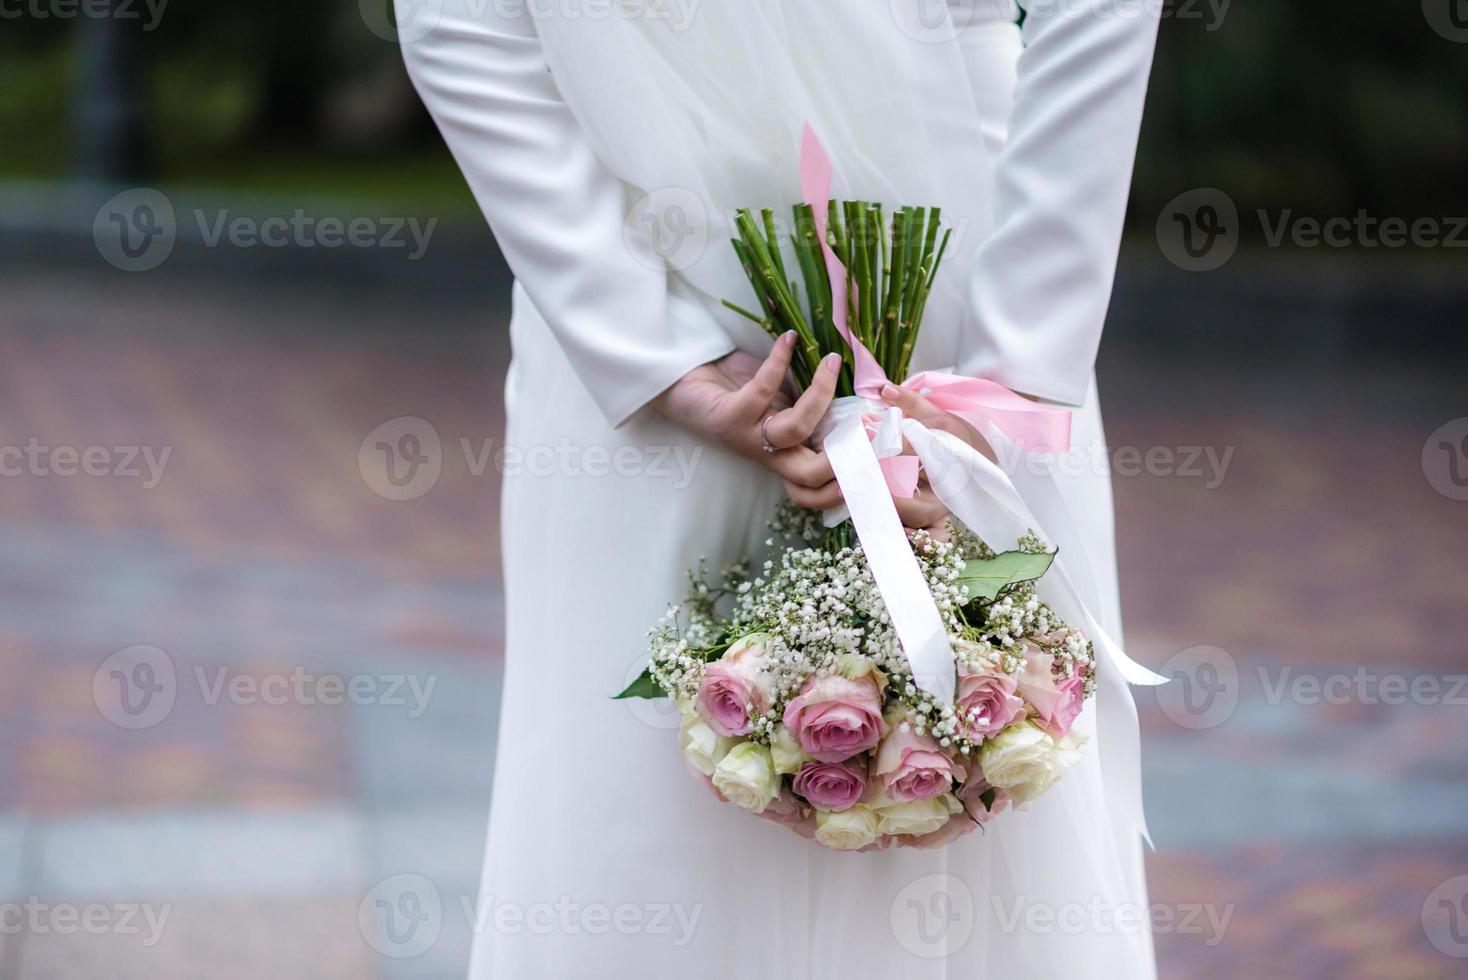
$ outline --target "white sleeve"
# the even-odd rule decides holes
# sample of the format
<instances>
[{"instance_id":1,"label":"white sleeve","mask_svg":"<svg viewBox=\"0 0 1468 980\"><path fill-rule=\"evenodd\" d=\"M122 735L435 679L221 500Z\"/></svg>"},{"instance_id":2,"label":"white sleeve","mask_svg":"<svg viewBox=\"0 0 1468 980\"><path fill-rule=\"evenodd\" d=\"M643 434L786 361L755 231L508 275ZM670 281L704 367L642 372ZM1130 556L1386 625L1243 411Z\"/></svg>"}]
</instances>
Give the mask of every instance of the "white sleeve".
<instances>
[{"instance_id":1,"label":"white sleeve","mask_svg":"<svg viewBox=\"0 0 1468 980\"><path fill-rule=\"evenodd\" d=\"M1027 12L1008 135L995 166L995 230L977 251L969 290L977 335L967 345L961 369L968 374L990 374L1022 393L1070 405L1081 405L1087 391L1112 290L1145 95L1158 26L1160 0L1020 0Z\"/></svg>"},{"instance_id":2,"label":"white sleeve","mask_svg":"<svg viewBox=\"0 0 1468 980\"><path fill-rule=\"evenodd\" d=\"M555 86L526 6L466 0L443 0L441 13L421 37L403 36L402 51L408 71L487 218L507 262L607 419L618 426L692 368L730 353L735 344L702 307L669 293L668 272L632 249L623 227L631 202L625 185L601 164ZM414 8L409 0L398 0L400 16L411 18Z\"/></svg>"}]
</instances>

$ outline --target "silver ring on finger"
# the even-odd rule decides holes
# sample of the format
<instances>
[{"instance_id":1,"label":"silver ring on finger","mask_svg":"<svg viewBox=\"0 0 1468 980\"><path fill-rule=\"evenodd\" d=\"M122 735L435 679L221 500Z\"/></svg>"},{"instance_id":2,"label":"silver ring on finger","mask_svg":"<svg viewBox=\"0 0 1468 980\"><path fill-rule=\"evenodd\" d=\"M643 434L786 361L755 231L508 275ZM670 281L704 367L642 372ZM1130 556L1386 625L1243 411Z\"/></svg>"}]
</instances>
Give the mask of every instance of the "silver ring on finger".
<instances>
[{"instance_id":1,"label":"silver ring on finger","mask_svg":"<svg viewBox=\"0 0 1468 980\"><path fill-rule=\"evenodd\" d=\"M760 431L763 444L762 447L765 453L769 454L773 454L778 451L778 447L774 446L768 438L767 429L768 422L774 417L768 414L763 420L760 427Z\"/></svg>"}]
</instances>

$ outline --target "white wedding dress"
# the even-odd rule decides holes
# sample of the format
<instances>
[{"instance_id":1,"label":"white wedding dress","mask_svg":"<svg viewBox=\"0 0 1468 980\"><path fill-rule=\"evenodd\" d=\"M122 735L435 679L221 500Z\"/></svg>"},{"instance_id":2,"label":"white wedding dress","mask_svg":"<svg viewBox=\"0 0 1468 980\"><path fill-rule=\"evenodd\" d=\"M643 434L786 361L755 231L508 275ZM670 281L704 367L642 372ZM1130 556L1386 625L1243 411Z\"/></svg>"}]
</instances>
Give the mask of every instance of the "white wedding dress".
<instances>
[{"instance_id":1,"label":"white wedding dress","mask_svg":"<svg viewBox=\"0 0 1468 980\"><path fill-rule=\"evenodd\" d=\"M739 348L762 355L768 338L718 306L718 298L748 299L722 223L728 209L795 201L801 124L813 125L836 163L838 196L941 206L959 232L929 309L914 369L952 367L1073 408L1077 459L1094 459L1103 437L1091 370L1110 290L1158 14L1152 6L1085 0L1035 5L1020 32L1008 0L887 0L641 0L599 5L444 0L429 27L403 42L409 71L484 209L515 276L507 444L555 463L507 471L502 512L508 631L504 701L472 977L505 980L596 978L1147 978L1155 975L1143 872L1134 706L1111 665L1076 728L1090 737L1083 760L1044 798L941 851L831 852L716 800L683 768L671 711L652 703L610 700L643 665L646 630L684 589L686 568L758 552L781 487L767 472L641 409L688 369ZM1120 633L1109 480L1094 465L1059 475L1060 500L1030 502L1062 552L1089 564L1085 601L1112 633Z\"/></svg>"}]
</instances>

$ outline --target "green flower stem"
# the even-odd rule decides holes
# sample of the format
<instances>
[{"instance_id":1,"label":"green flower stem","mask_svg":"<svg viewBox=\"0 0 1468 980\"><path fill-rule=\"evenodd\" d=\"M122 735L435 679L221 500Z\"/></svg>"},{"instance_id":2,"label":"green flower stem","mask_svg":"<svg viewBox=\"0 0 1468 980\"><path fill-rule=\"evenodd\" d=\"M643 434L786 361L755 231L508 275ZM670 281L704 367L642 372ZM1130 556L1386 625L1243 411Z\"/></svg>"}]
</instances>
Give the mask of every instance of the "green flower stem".
<instances>
[{"instance_id":1,"label":"green flower stem","mask_svg":"<svg viewBox=\"0 0 1468 980\"><path fill-rule=\"evenodd\" d=\"M806 294L812 315L811 320L814 332L824 349L829 350L834 347L836 334L831 320L829 279L814 222L813 211L809 206L801 205L794 209L795 230L792 241L805 283Z\"/></svg>"},{"instance_id":2,"label":"green flower stem","mask_svg":"<svg viewBox=\"0 0 1468 980\"><path fill-rule=\"evenodd\" d=\"M755 225L751 214L747 209L737 213L736 225L749 252L758 278L762 280L766 291L778 310L782 324L787 329L795 330L800 339L809 377L813 375L822 355L819 345L811 329L800 312L788 287L788 283Z\"/></svg>"},{"instance_id":3,"label":"green flower stem","mask_svg":"<svg viewBox=\"0 0 1468 980\"><path fill-rule=\"evenodd\" d=\"M743 314L759 321L773 338L777 338L793 327L785 316L776 298L771 295L769 290L770 276L760 271L752 250L742 241L736 240L733 244L744 266L746 274L768 315L764 319L755 318L746 311L740 310ZM808 385L813 375L813 370L807 365L808 357L799 357L792 360L791 371L797 383L802 389Z\"/></svg>"},{"instance_id":4,"label":"green flower stem","mask_svg":"<svg viewBox=\"0 0 1468 980\"><path fill-rule=\"evenodd\" d=\"M920 322L925 312L927 301L936 280L939 265L945 255L951 239L952 228L945 230L941 245L927 269L927 273L914 315L914 322ZM904 379L909 369L916 340L916 330L904 346L900 369Z\"/></svg>"},{"instance_id":5,"label":"green flower stem","mask_svg":"<svg viewBox=\"0 0 1468 980\"><path fill-rule=\"evenodd\" d=\"M736 313L760 325L774 338L778 338L779 332L776 326L771 320L759 316L728 300L722 300L722 305Z\"/></svg>"},{"instance_id":6,"label":"green flower stem","mask_svg":"<svg viewBox=\"0 0 1468 980\"><path fill-rule=\"evenodd\" d=\"M882 334L881 353L877 356L889 378L893 375L894 359L901 350L901 322L900 313L901 277L906 269L906 243L903 238L907 224L906 209L893 212L893 220L888 238L892 239L882 255L884 262L884 276L887 295L882 302Z\"/></svg>"},{"instance_id":7,"label":"green flower stem","mask_svg":"<svg viewBox=\"0 0 1468 980\"><path fill-rule=\"evenodd\" d=\"M841 202L833 200L828 203L828 243L837 256L843 260L847 257L845 239L845 232L842 220Z\"/></svg>"},{"instance_id":8,"label":"green flower stem","mask_svg":"<svg viewBox=\"0 0 1468 980\"><path fill-rule=\"evenodd\" d=\"M752 253L742 240L735 239L731 242L736 253L756 295L768 315L768 319L775 324L782 323L778 307L765 288L765 278L757 271Z\"/></svg>"},{"instance_id":9,"label":"green flower stem","mask_svg":"<svg viewBox=\"0 0 1468 980\"><path fill-rule=\"evenodd\" d=\"M864 203L859 206L862 229L862 254L863 286L858 298L861 305L865 344L871 349L876 347L878 324L874 313L873 298L877 288L879 271L876 267L875 233L872 224L872 216L870 208Z\"/></svg>"},{"instance_id":10,"label":"green flower stem","mask_svg":"<svg viewBox=\"0 0 1468 980\"><path fill-rule=\"evenodd\" d=\"M853 233L856 254L858 291L857 302L852 305L860 311L860 326L859 335L864 345L871 349L875 342L875 325L869 310L873 285L872 252L872 237L869 226L867 209L863 202L857 202L853 209L855 217L855 229Z\"/></svg>"},{"instance_id":11,"label":"green flower stem","mask_svg":"<svg viewBox=\"0 0 1468 980\"><path fill-rule=\"evenodd\" d=\"M766 207L762 212L762 217L765 233L764 244L782 281L788 281L789 277L784 265L779 246L780 239L774 221L774 213L772 209Z\"/></svg>"}]
</instances>

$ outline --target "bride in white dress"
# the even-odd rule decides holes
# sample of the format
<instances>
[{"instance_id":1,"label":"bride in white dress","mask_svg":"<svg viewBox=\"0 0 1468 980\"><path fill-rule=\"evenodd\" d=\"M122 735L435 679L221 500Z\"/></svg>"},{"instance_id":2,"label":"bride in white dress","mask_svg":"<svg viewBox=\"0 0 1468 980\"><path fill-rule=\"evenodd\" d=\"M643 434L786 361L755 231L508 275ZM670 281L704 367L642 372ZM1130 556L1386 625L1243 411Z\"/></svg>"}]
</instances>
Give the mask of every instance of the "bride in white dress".
<instances>
[{"instance_id":1,"label":"bride in white dress","mask_svg":"<svg viewBox=\"0 0 1468 980\"><path fill-rule=\"evenodd\" d=\"M400 0L406 65L488 218L515 277L507 443L553 465L519 467L506 475L502 516L508 641L500 736L472 977L505 980L568 978L1147 978L1155 975L1143 871L1136 718L1128 689L1109 664L1076 730L1090 737L1083 761L1036 803L940 851L831 852L715 800L682 766L671 712L609 699L642 667L646 630L683 591L687 567L757 553L779 497L823 507L838 495L823 455L799 445L824 407L818 394L787 410L745 384L771 346L759 329L719 307L721 297L745 301L748 288L726 242L729 210L797 201L800 134L808 122L824 141L836 166L836 196L941 207L957 234L930 304L913 369L952 368L1073 409L1076 458L1097 460L1103 440L1092 367L1108 302L1158 16L1155 3L1102 0L1035 2L1019 28L1012 0L447 0L416 9ZM1104 467L1060 468L1058 497L1028 501L1055 545L1087 567L1082 596L1113 636L1120 633L1110 490ZM930 494L902 506L910 527L941 521Z\"/></svg>"}]
</instances>

